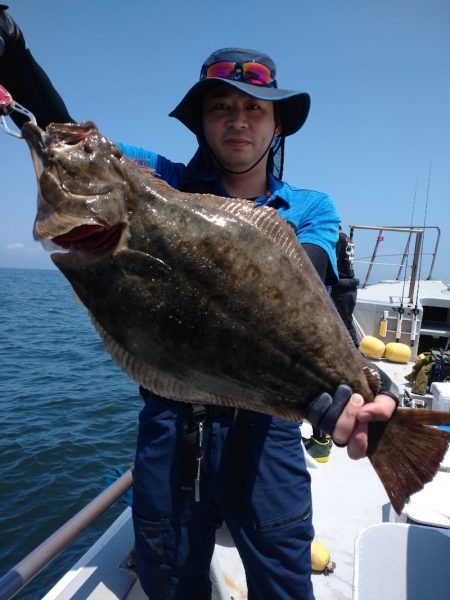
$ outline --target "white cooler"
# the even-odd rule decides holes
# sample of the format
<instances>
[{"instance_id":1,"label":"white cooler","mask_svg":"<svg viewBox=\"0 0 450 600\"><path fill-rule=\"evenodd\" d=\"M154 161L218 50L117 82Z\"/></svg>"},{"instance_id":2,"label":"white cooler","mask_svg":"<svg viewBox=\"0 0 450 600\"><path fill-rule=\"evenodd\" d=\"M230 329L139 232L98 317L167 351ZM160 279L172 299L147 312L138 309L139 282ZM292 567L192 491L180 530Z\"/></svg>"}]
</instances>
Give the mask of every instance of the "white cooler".
<instances>
[{"instance_id":1,"label":"white cooler","mask_svg":"<svg viewBox=\"0 0 450 600\"><path fill-rule=\"evenodd\" d=\"M391 523L383 523L368 527L360 532L355 542L355 562L353 600L450 600L450 571L449 567L450 547L450 530L426 526Z\"/></svg>"},{"instance_id":2,"label":"white cooler","mask_svg":"<svg viewBox=\"0 0 450 600\"><path fill-rule=\"evenodd\" d=\"M450 382L433 382L430 387L430 391L433 395L432 404L432 410L443 411L450 411Z\"/></svg>"}]
</instances>

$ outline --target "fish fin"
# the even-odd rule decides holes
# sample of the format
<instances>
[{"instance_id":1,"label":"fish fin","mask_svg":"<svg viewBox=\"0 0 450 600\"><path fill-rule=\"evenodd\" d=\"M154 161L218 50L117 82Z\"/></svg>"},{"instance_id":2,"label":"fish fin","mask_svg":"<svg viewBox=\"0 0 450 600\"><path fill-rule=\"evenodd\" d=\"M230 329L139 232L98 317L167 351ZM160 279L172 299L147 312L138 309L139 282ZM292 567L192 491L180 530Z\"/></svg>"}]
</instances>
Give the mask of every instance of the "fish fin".
<instances>
[{"instance_id":1,"label":"fish fin","mask_svg":"<svg viewBox=\"0 0 450 600\"><path fill-rule=\"evenodd\" d=\"M166 262L150 254L127 248L122 248L115 252L115 259L120 268L124 269L130 275L136 275L140 277L163 276L171 273L172 269Z\"/></svg>"},{"instance_id":2,"label":"fish fin","mask_svg":"<svg viewBox=\"0 0 450 600\"><path fill-rule=\"evenodd\" d=\"M368 363L363 359L361 359L362 363L362 368L368 384L370 389L374 396L379 392L381 385L381 379L379 370L375 366Z\"/></svg>"},{"instance_id":3,"label":"fish fin","mask_svg":"<svg viewBox=\"0 0 450 600\"><path fill-rule=\"evenodd\" d=\"M237 217L254 226L278 246L296 262L298 262L307 255L299 244L297 237L293 228L287 221L279 216L276 210L268 206L259 206L248 200L237 199L217 198L216 203L220 203L223 211L229 214Z\"/></svg>"},{"instance_id":4,"label":"fish fin","mask_svg":"<svg viewBox=\"0 0 450 600\"><path fill-rule=\"evenodd\" d=\"M160 176L156 171L156 170L142 163L148 162L148 158L134 158L130 160L136 165L134 166L138 167L140 172L147 174L151 176L160 177Z\"/></svg>"},{"instance_id":5,"label":"fish fin","mask_svg":"<svg viewBox=\"0 0 450 600\"><path fill-rule=\"evenodd\" d=\"M383 484L394 509L399 515L410 495L422 489L424 485L433 479L446 452L450 441L450 432L437 428L432 425L450 425L450 413L419 409L398 409L388 422L373 422L369 424L369 444L367 455Z\"/></svg>"},{"instance_id":6,"label":"fish fin","mask_svg":"<svg viewBox=\"0 0 450 600\"><path fill-rule=\"evenodd\" d=\"M306 253L300 245L293 227L284 219L280 217L275 209L269 206L260 206L249 200L222 197L209 194L182 193L186 196L186 201L191 205L196 199L200 204L210 203L220 211L244 221L257 229L273 242L296 264L305 263L310 267L310 275L319 279L315 269L310 262ZM150 177L153 190L163 195L171 192L180 195L180 192L171 187L167 182L157 177Z\"/></svg>"},{"instance_id":7,"label":"fish fin","mask_svg":"<svg viewBox=\"0 0 450 600\"><path fill-rule=\"evenodd\" d=\"M126 158L132 165L138 173L143 175L146 186L150 186L151 190L162 195L173 194L179 195L184 193L176 189L163 179L162 179L160 174L156 170L139 163L145 162L147 159L132 159ZM189 194L189 196L200 195L198 194Z\"/></svg>"},{"instance_id":8,"label":"fish fin","mask_svg":"<svg viewBox=\"0 0 450 600\"><path fill-rule=\"evenodd\" d=\"M128 376L146 389L158 395L176 400L189 401L182 396L193 397L192 403L195 397L197 403L204 401L201 392L192 389L184 383L174 377L157 370L135 356L118 342L103 327L90 311L91 321L101 338L106 351L110 354L113 360Z\"/></svg>"},{"instance_id":9,"label":"fish fin","mask_svg":"<svg viewBox=\"0 0 450 600\"><path fill-rule=\"evenodd\" d=\"M292 226L284 219L279 216L276 210L269 206L263 206L257 205L252 201L244 199L222 197L211 194L187 193L176 190L160 177L152 176L150 178L153 190L162 194L170 191L178 195L183 194L186 198L187 202L191 204L196 200L202 203L209 203L215 206L219 210L228 214L236 217L254 226L262 232L270 239L276 243L290 255L299 247L298 239ZM136 159L131 161L139 171L143 171L142 166L136 163ZM302 257L307 254L302 252Z\"/></svg>"},{"instance_id":10,"label":"fish fin","mask_svg":"<svg viewBox=\"0 0 450 600\"><path fill-rule=\"evenodd\" d=\"M299 422L303 420L303 413L297 407L275 406L262 402L253 404L244 400L232 398L225 395L204 391L191 386L181 379L177 379L173 375L162 372L151 367L145 362L137 358L114 339L101 325L95 318L92 313L89 313L92 322L102 340L106 351L110 353L113 360L128 376L146 389L160 396L184 403L215 405L264 413L273 416Z\"/></svg>"}]
</instances>

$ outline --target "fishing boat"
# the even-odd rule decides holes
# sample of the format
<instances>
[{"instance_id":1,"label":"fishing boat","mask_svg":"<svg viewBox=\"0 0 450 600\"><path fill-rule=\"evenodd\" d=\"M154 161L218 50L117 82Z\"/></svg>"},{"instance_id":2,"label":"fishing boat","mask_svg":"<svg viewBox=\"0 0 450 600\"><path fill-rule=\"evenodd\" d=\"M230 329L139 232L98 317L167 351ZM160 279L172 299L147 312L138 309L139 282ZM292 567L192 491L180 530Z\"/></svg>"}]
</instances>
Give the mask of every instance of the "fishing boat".
<instances>
[{"instance_id":1,"label":"fishing boat","mask_svg":"<svg viewBox=\"0 0 450 600\"><path fill-rule=\"evenodd\" d=\"M450 548L450 452L446 455L434 480L413 496L399 516L393 511L383 487L367 459L352 462L344 449L333 447L329 462L317 463L305 452L312 479L315 535L331 554L330 567L312 574L316 600L422 600L431 596L435 600L449 600L450 574L447 564ZM380 357L376 362L398 385L402 403L406 406L440 408L450 405L450 383L442 382L422 395L412 393L412 383L405 379L420 352L447 347L450 336L450 281L433 280L432 275L439 245L440 231L438 227L381 227L355 225L350 228L352 237L364 232L376 235L374 248L368 259L356 258L356 265L369 264L358 293L354 321L360 339L370 336L382 342L401 344L410 350L409 361L401 362ZM42 599L45 600L103 600L116 599L139 600L146 598L136 574L133 552L134 539L130 506L128 506L96 542ZM11 598L100 514L119 498L131 486L132 470L125 473L98 497L0 580L0 600ZM247 596L244 570L228 530L224 527L218 531L211 569L213 600L244 600ZM403 236L406 240L396 278L371 284L369 279L386 258L380 248L387 234ZM435 234L435 243L431 255L431 265L425 277L420 276L425 232ZM302 436L307 437L311 433L309 423L302 423Z\"/></svg>"},{"instance_id":2,"label":"fishing boat","mask_svg":"<svg viewBox=\"0 0 450 600\"><path fill-rule=\"evenodd\" d=\"M355 237L356 232L376 232L376 241L370 258L356 259L356 263L362 265L367 261L368 267L358 293L354 319L360 338L366 335L374 336L387 343L393 342L406 344L411 350L411 358L415 359L420 353L447 345L450 332L450 280L444 281L432 279L441 236L440 228L436 226L418 227L395 227L359 226L353 225L351 229L350 237ZM401 252L401 262L397 265L385 260L392 260L392 246L388 255L379 252L387 234L396 234L407 238L405 246ZM385 279L374 284L369 282L376 266L399 267L395 279ZM429 254L430 262L426 275L421 276L420 270L424 268L424 254L423 249L425 232L434 237L434 242ZM408 275L408 257L412 255L411 271ZM412 244L414 249L410 251Z\"/></svg>"}]
</instances>

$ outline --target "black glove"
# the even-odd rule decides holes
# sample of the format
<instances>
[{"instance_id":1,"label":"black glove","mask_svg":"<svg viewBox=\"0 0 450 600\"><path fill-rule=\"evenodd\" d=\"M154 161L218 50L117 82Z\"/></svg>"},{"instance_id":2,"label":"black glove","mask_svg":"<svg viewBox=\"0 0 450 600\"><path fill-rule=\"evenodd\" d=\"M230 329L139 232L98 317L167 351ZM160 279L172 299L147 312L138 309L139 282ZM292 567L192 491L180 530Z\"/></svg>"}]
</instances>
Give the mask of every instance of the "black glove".
<instances>
[{"instance_id":1,"label":"black glove","mask_svg":"<svg viewBox=\"0 0 450 600\"><path fill-rule=\"evenodd\" d=\"M324 433L332 434L337 421L349 400L352 394L351 388L346 385L339 385L333 396L328 393L323 393L312 401L306 410L305 417L310 423L314 429L318 429Z\"/></svg>"},{"instance_id":2,"label":"black glove","mask_svg":"<svg viewBox=\"0 0 450 600\"><path fill-rule=\"evenodd\" d=\"M334 430L336 423L349 400L352 394L351 388L346 385L339 385L333 396L328 393L321 394L310 403L305 414L305 418L310 422L314 429L318 429L324 433L332 434ZM398 407L399 403L398 396L399 392L396 385L385 372L372 365L379 373L380 379L380 387L377 393L387 395L393 399Z\"/></svg>"},{"instance_id":3,"label":"black glove","mask_svg":"<svg viewBox=\"0 0 450 600\"><path fill-rule=\"evenodd\" d=\"M0 4L0 59L4 54L6 49L10 43L17 39L18 35L18 29L14 21L6 11L8 6Z\"/></svg>"},{"instance_id":4,"label":"black glove","mask_svg":"<svg viewBox=\"0 0 450 600\"><path fill-rule=\"evenodd\" d=\"M399 396L400 392L398 387L383 370L378 368L380 376L380 388L377 394L383 394L391 397L396 403L398 408L399 404Z\"/></svg>"}]
</instances>

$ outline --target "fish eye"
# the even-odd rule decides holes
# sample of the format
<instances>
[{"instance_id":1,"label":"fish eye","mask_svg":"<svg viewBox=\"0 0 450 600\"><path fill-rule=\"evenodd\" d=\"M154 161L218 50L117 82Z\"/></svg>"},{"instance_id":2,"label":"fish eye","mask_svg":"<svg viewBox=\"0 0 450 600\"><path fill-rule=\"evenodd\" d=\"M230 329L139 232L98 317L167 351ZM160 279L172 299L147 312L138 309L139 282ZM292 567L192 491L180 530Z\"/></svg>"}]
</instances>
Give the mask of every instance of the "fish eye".
<instances>
[{"instance_id":1,"label":"fish eye","mask_svg":"<svg viewBox=\"0 0 450 600\"><path fill-rule=\"evenodd\" d=\"M94 151L92 143L86 142L84 146L84 151L89 154L94 152L92 151Z\"/></svg>"}]
</instances>

